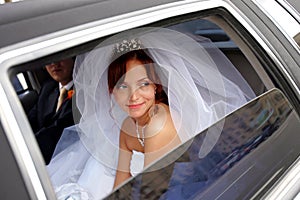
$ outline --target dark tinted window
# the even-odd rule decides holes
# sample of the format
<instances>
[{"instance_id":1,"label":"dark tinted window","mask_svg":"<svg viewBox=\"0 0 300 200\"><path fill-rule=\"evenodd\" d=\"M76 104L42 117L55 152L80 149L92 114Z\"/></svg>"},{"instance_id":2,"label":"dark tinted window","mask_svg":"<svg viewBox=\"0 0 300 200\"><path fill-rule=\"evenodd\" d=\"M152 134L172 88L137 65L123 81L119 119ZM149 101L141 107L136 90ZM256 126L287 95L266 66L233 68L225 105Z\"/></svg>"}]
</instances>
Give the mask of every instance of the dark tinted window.
<instances>
[{"instance_id":1,"label":"dark tinted window","mask_svg":"<svg viewBox=\"0 0 300 200\"><path fill-rule=\"evenodd\" d=\"M255 194L260 197L262 191L270 186L289 166L297 158L300 147L300 142L297 135L300 125L299 117L296 114L282 93L277 90L273 90L254 100L230 115L226 117L224 126L220 122L199 134L193 139L189 141L165 157L148 169L151 172L145 172L129 182L111 195L111 199L127 197L127 196L138 197L142 199L235 199L250 198ZM208 154L201 157L199 153L206 137L212 131L222 128L222 132L216 143ZM183 154L180 158L162 170L151 171L151 168L155 168L178 154Z\"/></svg>"}]
</instances>

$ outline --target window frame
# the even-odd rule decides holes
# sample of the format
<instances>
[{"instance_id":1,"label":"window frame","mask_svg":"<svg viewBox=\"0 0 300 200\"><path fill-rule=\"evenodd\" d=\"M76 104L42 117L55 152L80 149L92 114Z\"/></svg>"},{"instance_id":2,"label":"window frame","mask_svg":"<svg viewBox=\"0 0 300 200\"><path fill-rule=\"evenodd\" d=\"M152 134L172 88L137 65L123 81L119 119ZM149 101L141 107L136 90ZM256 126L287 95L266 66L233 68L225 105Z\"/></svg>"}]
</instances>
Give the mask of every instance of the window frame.
<instances>
[{"instance_id":1,"label":"window frame","mask_svg":"<svg viewBox=\"0 0 300 200\"><path fill-rule=\"evenodd\" d=\"M255 26L248 21L246 16L231 3L219 0L212 3L206 2L193 2L185 4L183 3L171 3L164 6L166 9L162 9L159 6L153 9L145 9L145 14L138 11L106 19L76 27L67 29L43 36L24 42L4 48L0 57L2 67L0 68L3 79L1 79L1 87L3 87L3 93L6 94L5 100L9 102L8 106L12 110L5 112L1 117L1 121L10 114L13 114L12 118L19 129L21 135L12 132L12 125L8 122L4 127L6 134L11 136L8 139L24 177L28 179L28 175L29 165L33 165L37 170L41 183L33 183L41 186L51 198L53 192L48 188L50 183L46 175L46 171L42 166L41 158L40 154L36 153L37 149L37 145L29 145L35 142L33 137L29 136L32 132L24 113L7 75L13 72L13 66L18 66L24 63L34 63L38 58L37 62L50 60L54 58L63 51L65 55L74 55L74 47L81 44L87 44L92 41L120 31L142 26L144 25L178 16L182 16L188 13L201 12L204 10L219 8L224 8L246 28L249 32L261 45L267 52L267 54L275 64L277 66L282 66L283 62L278 59L276 54L266 39L263 35L261 31L257 30ZM28 161L24 162L24 154L20 148L20 146L15 144L18 137L22 138L29 151L31 156ZM34 184L27 180L26 181L27 188L31 188L31 192L40 193L38 186L31 186ZM287 71L281 71L283 78L286 82ZM0 100L0 107L3 108L4 104L3 100ZM297 98L293 98L294 106L297 102ZM30 69L30 66L25 66L23 70ZM293 91L287 91L289 97ZM248 10L247 12L251 15L252 13ZM245 3L240 2L241 6Z\"/></svg>"}]
</instances>

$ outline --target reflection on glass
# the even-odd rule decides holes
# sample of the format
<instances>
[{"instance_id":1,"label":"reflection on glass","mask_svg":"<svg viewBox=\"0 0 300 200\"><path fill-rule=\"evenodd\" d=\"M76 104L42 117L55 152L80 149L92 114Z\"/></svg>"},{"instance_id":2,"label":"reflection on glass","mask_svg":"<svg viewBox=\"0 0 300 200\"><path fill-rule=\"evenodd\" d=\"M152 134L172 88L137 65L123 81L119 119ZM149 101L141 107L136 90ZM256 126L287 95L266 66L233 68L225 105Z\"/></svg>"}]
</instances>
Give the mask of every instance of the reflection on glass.
<instances>
[{"instance_id":1,"label":"reflection on glass","mask_svg":"<svg viewBox=\"0 0 300 200\"><path fill-rule=\"evenodd\" d=\"M192 199L203 192L235 165L258 147L270 137L278 132L277 129L284 124L287 118L293 110L282 94L275 89L249 103L245 106L228 116L225 120L225 125L219 138L217 143L209 154L203 158L199 158L199 151L207 132L207 130L197 135L194 139L189 141L159 161L154 165L160 165L175 156L188 146L184 154L176 161L161 170L145 172L139 175L108 197L112 199L118 198L149 199ZM213 126L218 127L218 122Z\"/></svg>"}]
</instances>

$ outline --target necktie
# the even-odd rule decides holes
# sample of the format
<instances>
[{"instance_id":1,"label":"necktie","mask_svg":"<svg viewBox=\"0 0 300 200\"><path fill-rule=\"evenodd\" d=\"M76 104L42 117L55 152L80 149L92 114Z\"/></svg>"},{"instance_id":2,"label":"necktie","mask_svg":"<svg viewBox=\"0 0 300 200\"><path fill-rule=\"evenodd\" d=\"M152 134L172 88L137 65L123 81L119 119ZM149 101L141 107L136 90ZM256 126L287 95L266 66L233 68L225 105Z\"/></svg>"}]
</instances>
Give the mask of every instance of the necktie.
<instances>
[{"instance_id":1,"label":"necktie","mask_svg":"<svg viewBox=\"0 0 300 200\"><path fill-rule=\"evenodd\" d=\"M59 97L56 110L57 112L58 110L62 104L65 97L66 91L67 91L65 87L61 88Z\"/></svg>"}]
</instances>

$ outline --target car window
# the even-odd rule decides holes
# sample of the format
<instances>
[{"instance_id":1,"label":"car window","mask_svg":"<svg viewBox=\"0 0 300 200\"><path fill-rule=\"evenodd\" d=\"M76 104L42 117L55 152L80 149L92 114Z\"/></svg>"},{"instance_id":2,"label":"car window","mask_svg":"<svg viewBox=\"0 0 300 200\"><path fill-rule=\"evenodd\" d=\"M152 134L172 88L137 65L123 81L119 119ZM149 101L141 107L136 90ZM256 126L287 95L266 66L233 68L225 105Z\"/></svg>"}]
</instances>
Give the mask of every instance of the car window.
<instances>
[{"instance_id":1,"label":"car window","mask_svg":"<svg viewBox=\"0 0 300 200\"><path fill-rule=\"evenodd\" d=\"M182 198L206 198L227 197L226 195L236 195L236 198L256 195L259 197L261 192L269 187L286 169L295 159L296 155L292 153L286 156L287 150L280 152L281 158L275 158L271 154L272 149L269 144L275 142L279 151L281 143L286 148L288 144L282 142L283 134L288 134L288 141L297 142L290 133L294 132L292 127L300 127L295 112L282 93L272 88L278 88L286 94L290 92L285 89L287 85L284 79L280 79L282 72L278 70L276 64L269 54L239 22L225 10L216 8L211 10L179 16L149 24L152 27L162 27L178 31L196 37L201 36L211 41L234 66L245 80L258 98L252 101L245 106L232 113L224 119L225 125L220 127L218 123L193 138L153 166L159 165L173 155L182 156L171 164L161 170L141 174L109 196L115 198L131 195L135 197L156 198L170 198L182 196ZM26 114L30 111L37 99L40 87L46 81L44 66L62 59L79 56L89 52L106 39L108 35L102 38L94 38L89 40L75 41L70 45L62 49L60 44L57 52L53 48L43 50L44 55L35 59L12 67L10 71L13 75L12 83ZM222 132L216 144L208 154L199 156L199 147L203 144L206 134L216 129ZM23 85L22 73L27 83L27 90ZM263 177L260 183L256 185L257 177ZM294 144L295 152L300 152ZM260 149L264 149L264 153L260 155ZM77 115L75 121L81 117ZM289 131L282 132L282 128ZM294 98L287 95L290 100ZM47 50L51 53L46 55ZM244 183L249 179L249 183Z\"/></svg>"},{"instance_id":2,"label":"car window","mask_svg":"<svg viewBox=\"0 0 300 200\"><path fill-rule=\"evenodd\" d=\"M260 95L267 90L274 87L273 83L271 82L261 64L257 64L260 62L254 53L251 52L250 49L242 49L239 45L236 44L235 40L239 40L236 33L230 28L229 24L226 24L223 19L216 17L207 17L204 19L184 20L179 18L177 23L171 23L172 25L168 23L160 25L161 27L170 29L184 33L192 37L202 37L212 41L215 46L226 56L247 82L256 95ZM30 89L38 93L41 86L44 82L51 79L42 67L47 63L50 63L59 59L63 59L66 55L60 54L59 58L56 56L47 57L46 60L42 59L25 65L35 65L35 70L26 72L29 76L27 83L29 79ZM77 55L81 53L86 53L90 49L103 41L100 38L100 42L96 41L86 47L83 45L79 46L80 51L77 50ZM16 74L12 81L16 91L20 94L21 86L19 77L18 79ZM32 107L32 102L27 101L22 104L24 108ZM71 50L73 57L76 51L72 49L66 51L68 55ZM27 96L33 94L26 94L21 97ZM19 73L18 76L19 76L26 73ZM245 48L245 44L241 45ZM154 26L158 26L155 23ZM27 104L31 104L28 107Z\"/></svg>"},{"instance_id":3,"label":"car window","mask_svg":"<svg viewBox=\"0 0 300 200\"><path fill-rule=\"evenodd\" d=\"M289 166L297 158L300 146L296 133L300 126L299 118L287 100L281 92L275 89L257 98L238 110L226 117L224 127L220 122L200 133L194 138L184 144L148 168L141 174L134 178L111 194L108 198L124 198L129 196L144 199L227 199L235 199L255 197L260 197L262 191L268 189ZM206 156L200 156L201 147L205 144L205 138L210 134L214 133L208 130L218 130L222 128L222 132L217 142ZM153 170L167 162L179 154L181 155L177 160L161 170Z\"/></svg>"},{"instance_id":4,"label":"car window","mask_svg":"<svg viewBox=\"0 0 300 200\"><path fill-rule=\"evenodd\" d=\"M12 78L12 83L17 93L19 93L29 88L28 87L28 86L25 80L23 73L20 73L18 74Z\"/></svg>"},{"instance_id":5,"label":"car window","mask_svg":"<svg viewBox=\"0 0 300 200\"><path fill-rule=\"evenodd\" d=\"M179 31L194 37L201 36L208 39L212 41L215 46L219 48L230 61L242 75L247 81L250 85L252 89L257 95L261 94L266 91L266 87L270 87L270 85L264 83L258 75L256 70L260 70L258 68L254 68L244 53L236 44L233 40L233 36L229 36L225 31L225 30L218 25L217 22L221 23L222 19L218 19L215 21L204 19L198 19L192 20L176 24L177 25L168 26L166 27L174 30ZM247 74L251 73L251 76L247 76Z\"/></svg>"},{"instance_id":6,"label":"car window","mask_svg":"<svg viewBox=\"0 0 300 200\"><path fill-rule=\"evenodd\" d=\"M211 41L213 45L212 47L206 46L208 53L210 48L216 48L220 50L220 55L211 52L211 56L214 62L220 67L219 69L224 76L232 76L226 70L222 70L222 63L218 63L218 56L225 57L236 69L246 81L255 95L260 95L268 89L272 88L273 86L269 79L260 77L266 73L261 65L255 65L251 64L259 60L249 60L250 55L255 58L251 51L247 51L248 56L244 53L234 40L235 34L230 35L226 32L229 32L230 26L225 24L221 18L206 18L202 18L189 20L178 19L178 22L174 23L168 23L160 26L183 33L193 38L200 43L206 40ZM28 66L35 66L34 70L21 73L15 76L20 84L22 79L17 78L22 73L32 75L27 79L31 85L38 84L43 85L45 79L41 77L46 73L43 69L47 63L55 62L60 59L63 59L67 56L62 53L61 54L47 57L27 64L22 67L26 68ZM19 97L22 103L25 112L30 114L30 120L33 130L37 132L40 130L35 127L44 127L40 123L48 124L50 126L52 118L48 117L48 121L40 122L37 126L32 122L34 121L30 111L34 106L38 99L37 95L40 91L34 89L32 86L26 93L22 93ZM77 51L77 56L87 52L88 49L84 44L79 47L82 52ZM96 41L91 44L96 48L100 41ZM70 52L74 55L76 48L75 49L67 50L66 53ZM48 110L47 112L52 112ZM49 78L45 80L49 80Z\"/></svg>"}]
</instances>

